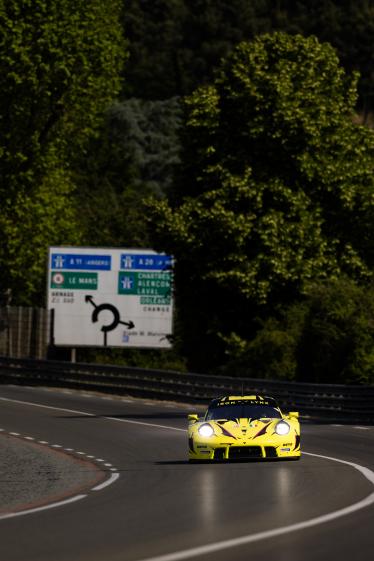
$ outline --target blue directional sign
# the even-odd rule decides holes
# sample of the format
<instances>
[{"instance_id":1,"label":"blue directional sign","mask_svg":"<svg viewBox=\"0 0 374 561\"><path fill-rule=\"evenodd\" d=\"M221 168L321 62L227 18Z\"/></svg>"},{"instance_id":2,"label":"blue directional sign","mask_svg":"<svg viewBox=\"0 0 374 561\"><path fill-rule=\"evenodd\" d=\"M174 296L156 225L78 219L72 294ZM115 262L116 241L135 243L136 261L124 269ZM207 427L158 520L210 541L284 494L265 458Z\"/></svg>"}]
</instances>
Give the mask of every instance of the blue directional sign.
<instances>
[{"instance_id":1,"label":"blue directional sign","mask_svg":"<svg viewBox=\"0 0 374 561\"><path fill-rule=\"evenodd\" d=\"M51 256L51 267L55 270L111 270L111 255L100 255L78 254L54 253Z\"/></svg>"},{"instance_id":2,"label":"blue directional sign","mask_svg":"<svg viewBox=\"0 0 374 561\"><path fill-rule=\"evenodd\" d=\"M126 254L121 254L120 267L123 270L156 270L163 271L170 270L172 266L172 257L168 255L160 254L142 254L124 253Z\"/></svg>"}]
</instances>

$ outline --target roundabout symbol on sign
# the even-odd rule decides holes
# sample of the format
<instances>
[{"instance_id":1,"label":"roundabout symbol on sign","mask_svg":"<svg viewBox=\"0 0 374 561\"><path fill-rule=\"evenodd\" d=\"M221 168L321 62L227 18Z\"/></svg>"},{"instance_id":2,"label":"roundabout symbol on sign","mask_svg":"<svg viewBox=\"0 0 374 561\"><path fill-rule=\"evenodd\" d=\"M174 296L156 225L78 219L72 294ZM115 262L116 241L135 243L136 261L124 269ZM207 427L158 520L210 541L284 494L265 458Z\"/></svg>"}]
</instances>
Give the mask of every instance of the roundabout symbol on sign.
<instances>
[{"instance_id":1,"label":"roundabout symbol on sign","mask_svg":"<svg viewBox=\"0 0 374 561\"><path fill-rule=\"evenodd\" d=\"M101 326L100 328L104 335L104 346L108 345L107 344L107 333L113 330L120 324L125 325L128 329L132 329L136 326L132 321L126 322L121 320L119 311L115 306L109 303L105 303L98 305L94 303L92 295L86 295L85 300L93 305L94 309L92 313L91 319L93 323L97 323L100 313L104 311L109 311L112 315L112 321L109 323Z\"/></svg>"}]
</instances>

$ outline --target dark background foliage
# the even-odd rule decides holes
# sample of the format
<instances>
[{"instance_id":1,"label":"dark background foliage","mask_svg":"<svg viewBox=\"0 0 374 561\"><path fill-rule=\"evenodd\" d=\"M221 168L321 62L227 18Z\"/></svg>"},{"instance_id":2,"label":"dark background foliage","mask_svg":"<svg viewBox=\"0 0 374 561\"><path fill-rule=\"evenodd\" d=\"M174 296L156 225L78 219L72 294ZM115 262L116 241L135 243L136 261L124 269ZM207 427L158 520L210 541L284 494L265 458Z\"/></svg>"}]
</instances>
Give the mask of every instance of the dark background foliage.
<instances>
[{"instance_id":1,"label":"dark background foliage","mask_svg":"<svg viewBox=\"0 0 374 561\"><path fill-rule=\"evenodd\" d=\"M115 0L86 2L63 0L0 0L0 235L0 298L7 303L44 305L45 256L48 245L68 244L121 247L154 247L177 255L175 341L173 352L81 352L87 359L123 361L133 364L318 381L373 382L373 317L370 302L373 261L373 142L369 127L373 124L374 90L373 55L374 7L372 0ZM321 61L328 51L325 83L304 52L294 68L281 49L293 36L310 37L320 46ZM279 33L269 77L261 58L250 60L251 46L241 62L236 45ZM236 64L254 67L250 91L230 71ZM308 85L308 64L318 86Z\"/></svg>"}]
</instances>

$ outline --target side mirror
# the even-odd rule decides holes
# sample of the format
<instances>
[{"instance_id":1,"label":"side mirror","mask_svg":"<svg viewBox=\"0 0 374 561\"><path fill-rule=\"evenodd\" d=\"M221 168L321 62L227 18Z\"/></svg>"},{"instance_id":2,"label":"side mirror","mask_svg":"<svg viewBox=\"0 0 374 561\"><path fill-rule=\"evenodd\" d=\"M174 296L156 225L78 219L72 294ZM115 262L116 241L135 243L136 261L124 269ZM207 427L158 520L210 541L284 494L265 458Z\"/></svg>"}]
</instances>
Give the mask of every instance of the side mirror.
<instances>
[{"instance_id":1,"label":"side mirror","mask_svg":"<svg viewBox=\"0 0 374 561\"><path fill-rule=\"evenodd\" d=\"M292 420L292 418L294 419L298 419L299 417L299 412L289 412L288 415Z\"/></svg>"},{"instance_id":2,"label":"side mirror","mask_svg":"<svg viewBox=\"0 0 374 561\"><path fill-rule=\"evenodd\" d=\"M188 421L192 423L195 422L199 421L197 420L199 419L197 414L189 414L188 417Z\"/></svg>"}]
</instances>

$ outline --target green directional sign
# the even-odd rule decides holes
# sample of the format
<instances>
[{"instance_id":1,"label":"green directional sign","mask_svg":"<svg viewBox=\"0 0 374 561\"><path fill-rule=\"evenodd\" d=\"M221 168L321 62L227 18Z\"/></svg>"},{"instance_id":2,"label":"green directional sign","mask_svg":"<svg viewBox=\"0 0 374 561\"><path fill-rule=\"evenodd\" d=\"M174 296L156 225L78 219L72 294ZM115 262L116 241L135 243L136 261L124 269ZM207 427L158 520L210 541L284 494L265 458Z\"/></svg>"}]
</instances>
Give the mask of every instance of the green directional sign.
<instances>
[{"instance_id":1,"label":"green directional sign","mask_svg":"<svg viewBox=\"0 0 374 561\"><path fill-rule=\"evenodd\" d=\"M85 290L97 290L98 286L98 273L81 272L51 271L51 288L56 289Z\"/></svg>"},{"instance_id":2,"label":"green directional sign","mask_svg":"<svg viewBox=\"0 0 374 561\"><path fill-rule=\"evenodd\" d=\"M166 305L170 303L171 295L171 272L128 272L120 271L118 278L118 293L121 295L136 295L149 298L149 300L154 299L153 303L162 303Z\"/></svg>"}]
</instances>

